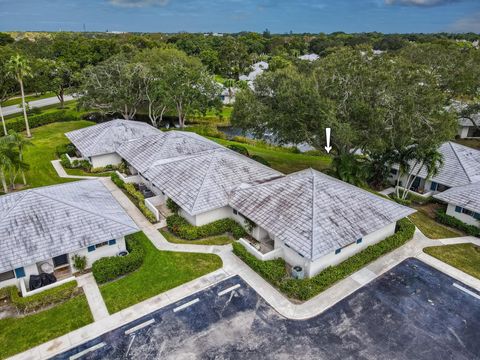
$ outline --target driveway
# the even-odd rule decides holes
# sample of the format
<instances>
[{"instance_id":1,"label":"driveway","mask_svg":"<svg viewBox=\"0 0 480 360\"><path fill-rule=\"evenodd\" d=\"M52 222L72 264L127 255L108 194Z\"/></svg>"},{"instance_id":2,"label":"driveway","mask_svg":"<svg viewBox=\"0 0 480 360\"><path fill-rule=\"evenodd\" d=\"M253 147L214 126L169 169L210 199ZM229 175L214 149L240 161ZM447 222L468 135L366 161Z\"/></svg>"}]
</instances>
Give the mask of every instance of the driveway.
<instances>
[{"instance_id":1,"label":"driveway","mask_svg":"<svg viewBox=\"0 0 480 360\"><path fill-rule=\"evenodd\" d=\"M257 359L261 358L288 359L295 357L301 359L478 359L480 355L480 295L473 290L416 259L410 258L338 303L322 314L307 320L288 320L277 313L251 288L237 275L216 285L97 338L58 356L54 359L212 359Z\"/></svg>"}]
</instances>

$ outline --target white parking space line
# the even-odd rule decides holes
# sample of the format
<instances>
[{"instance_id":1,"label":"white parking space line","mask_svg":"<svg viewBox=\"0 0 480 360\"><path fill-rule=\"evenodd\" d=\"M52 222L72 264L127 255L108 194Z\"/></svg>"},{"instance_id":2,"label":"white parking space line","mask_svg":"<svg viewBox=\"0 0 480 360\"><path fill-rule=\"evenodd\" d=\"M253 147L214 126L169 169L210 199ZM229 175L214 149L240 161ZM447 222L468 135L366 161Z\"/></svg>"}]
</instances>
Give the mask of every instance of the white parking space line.
<instances>
[{"instance_id":1,"label":"white parking space line","mask_svg":"<svg viewBox=\"0 0 480 360\"><path fill-rule=\"evenodd\" d=\"M149 320L131 328L125 331L125 335L128 335L148 326L154 323L155 321L155 319L151 319Z\"/></svg>"},{"instance_id":2,"label":"white parking space line","mask_svg":"<svg viewBox=\"0 0 480 360\"><path fill-rule=\"evenodd\" d=\"M105 346L107 344L103 342L102 342L100 343L82 351L74 355L70 356L69 360L75 360L80 358L85 355L89 353L97 350Z\"/></svg>"},{"instance_id":3,"label":"white parking space line","mask_svg":"<svg viewBox=\"0 0 480 360\"><path fill-rule=\"evenodd\" d=\"M462 286L456 283L453 283L453 286L470 295L480 300L480 295L477 294Z\"/></svg>"},{"instance_id":4,"label":"white parking space line","mask_svg":"<svg viewBox=\"0 0 480 360\"><path fill-rule=\"evenodd\" d=\"M219 292L218 295L219 296L221 296L226 294L237 289L242 286L239 284L237 284L224 290Z\"/></svg>"},{"instance_id":5,"label":"white parking space line","mask_svg":"<svg viewBox=\"0 0 480 360\"><path fill-rule=\"evenodd\" d=\"M174 309L173 312L177 312L186 308L200 301L199 298L197 298L180 306Z\"/></svg>"}]
</instances>

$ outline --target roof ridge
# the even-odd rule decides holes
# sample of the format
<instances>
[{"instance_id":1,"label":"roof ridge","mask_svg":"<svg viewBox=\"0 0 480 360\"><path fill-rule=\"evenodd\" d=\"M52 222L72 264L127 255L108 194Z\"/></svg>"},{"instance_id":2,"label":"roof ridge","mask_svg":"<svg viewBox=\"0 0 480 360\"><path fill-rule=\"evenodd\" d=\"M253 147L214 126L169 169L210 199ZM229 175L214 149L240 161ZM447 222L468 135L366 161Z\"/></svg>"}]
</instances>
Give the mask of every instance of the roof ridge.
<instances>
[{"instance_id":1,"label":"roof ridge","mask_svg":"<svg viewBox=\"0 0 480 360\"><path fill-rule=\"evenodd\" d=\"M459 157L454 146L453 147L453 142L450 141L448 142L451 148L455 155L455 156L460 164L470 183L472 183L472 180L469 175L467 171ZM467 148L469 147L464 146Z\"/></svg>"},{"instance_id":2,"label":"roof ridge","mask_svg":"<svg viewBox=\"0 0 480 360\"><path fill-rule=\"evenodd\" d=\"M51 196L37 192L35 192L35 194L63 204L88 213L98 216L100 216L106 219L110 220L119 224L133 228L132 226L124 223L115 219L100 213L99 213L79 207L69 202L60 200ZM100 180L99 182L106 190L113 199L118 203L118 202L113 196L110 192ZM123 207L119 204L122 208L123 210Z\"/></svg>"},{"instance_id":3,"label":"roof ridge","mask_svg":"<svg viewBox=\"0 0 480 360\"><path fill-rule=\"evenodd\" d=\"M310 254L310 258L313 259L313 252L314 244L316 243L314 238L315 234L315 215L316 215L315 211L316 187L315 182L316 184L315 178L316 174L312 172L312 176L313 175L311 179L312 183L312 221L311 234L312 238L311 239Z\"/></svg>"},{"instance_id":4,"label":"roof ridge","mask_svg":"<svg viewBox=\"0 0 480 360\"><path fill-rule=\"evenodd\" d=\"M23 191L23 196L8 210L5 215L1 220L0 218L0 224L3 220L7 219L8 216L27 195L28 197L28 194L32 193L32 189L28 190L27 189L24 193ZM9 195L15 195L19 193L17 193L13 193Z\"/></svg>"},{"instance_id":5,"label":"roof ridge","mask_svg":"<svg viewBox=\"0 0 480 360\"><path fill-rule=\"evenodd\" d=\"M242 183L250 185L249 187L242 188L238 187L242 184L240 184L235 188L231 190L234 191L243 191L263 186L271 185L271 183L275 181L280 182L287 181L301 173L305 173L309 169L305 169L293 173L287 174L280 173L281 175L282 176L275 177L268 180L264 182L258 183Z\"/></svg>"},{"instance_id":6,"label":"roof ridge","mask_svg":"<svg viewBox=\"0 0 480 360\"><path fill-rule=\"evenodd\" d=\"M210 158L210 163L206 171L199 188L199 191L198 191L192 206L191 208L193 213L195 207L198 199L200 195L201 191L211 168L214 162L217 162L218 159L217 158L216 153L213 158Z\"/></svg>"},{"instance_id":7,"label":"roof ridge","mask_svg":"<svg viewBox=\"0 0 480 360\"><path fill-rule=\"evenodd\" d=\"M108 124L108 126L106 126L102 129L101 133L97 137L96 141L94 141L91 147L91 148L96 149L96 147L101 138L103 138L104 135L106 131L110 129L113 126L112 123L117 123L119 119L115 119L104 123L101 124Z\"/></svg>"}]
</instances>

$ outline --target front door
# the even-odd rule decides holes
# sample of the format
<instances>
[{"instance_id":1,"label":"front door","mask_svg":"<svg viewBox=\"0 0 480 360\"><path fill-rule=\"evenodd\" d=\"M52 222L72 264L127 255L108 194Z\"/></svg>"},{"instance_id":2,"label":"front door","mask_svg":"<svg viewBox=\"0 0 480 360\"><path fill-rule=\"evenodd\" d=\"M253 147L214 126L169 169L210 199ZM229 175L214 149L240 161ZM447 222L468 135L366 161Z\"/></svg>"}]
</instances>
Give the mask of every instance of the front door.
<instances>
[{"instance_id":1,"label":"front door","mask_svg":"<svg viewBox=\"0 0 480 360\"><path fill-rule=\"evenodd\" d=\"M57 268L62 267L66 265L69 265L68 254L65 254L52 258L54 266L54 268Z\"/></svg>"}]
</instances>

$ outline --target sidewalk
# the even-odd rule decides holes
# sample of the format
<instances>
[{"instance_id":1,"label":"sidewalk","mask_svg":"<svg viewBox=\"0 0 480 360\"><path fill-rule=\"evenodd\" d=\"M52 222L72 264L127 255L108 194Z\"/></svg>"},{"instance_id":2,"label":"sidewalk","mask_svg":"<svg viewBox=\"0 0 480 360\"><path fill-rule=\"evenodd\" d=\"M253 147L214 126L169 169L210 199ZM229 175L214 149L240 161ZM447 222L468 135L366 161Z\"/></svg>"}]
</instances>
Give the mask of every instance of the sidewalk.
<instances>
[{"instance_id":1,"label":"sidewalk","mask_svg":"<svg viewBox=\"0 0 480 360\"><path fill-rule=\"evenodd\" d=\"M99 288L94 278L92 272L87 274L83 275L76 278L79 286L83 288L85 294L91 311L94 319L94 321L98 321L109 316L109 313L99 289Z\"/></svg>"},{"instance_id":2,"label":"sidewalk","mask_svg":"<svg viewBox=\"0 0 480 360\"><path fill-rule=\"evenodd\" d=\"M52 160L51 162L53 166L59 177L63 178L78 179L97 179L100 177L92 176L84 176L68 175L64 168L63 167L60 162L60 160Z\"/></svg>"}]
</instances>

